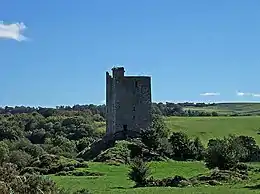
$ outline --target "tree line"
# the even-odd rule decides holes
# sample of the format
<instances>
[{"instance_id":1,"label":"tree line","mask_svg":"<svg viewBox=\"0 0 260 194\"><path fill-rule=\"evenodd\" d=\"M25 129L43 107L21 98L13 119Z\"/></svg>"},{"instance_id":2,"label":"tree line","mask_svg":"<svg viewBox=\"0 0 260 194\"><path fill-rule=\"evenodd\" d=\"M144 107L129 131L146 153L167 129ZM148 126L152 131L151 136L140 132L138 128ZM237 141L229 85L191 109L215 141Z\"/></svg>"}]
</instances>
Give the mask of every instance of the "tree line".
<instances>
[{"instance_id":1,"label":"tree line","mask_svg":"<svg viewBox=\"0 0 260 194\"><path fill-rule=\"evenodd\" d=\"M0 108L0 114L13 114L30 113L37 112L41 114L46 117L61 113L62 112L67 111L73 111L88 112L92 114L98 114L105 119L106 115L106 105L98 105L90 104L89 105L85 105L63 106L56 106L55 108L39 107L34 107L18 106L12 107L8 106ZM196 107L203 107L212 106L216 105L214 103L210 104L202 103L171 103L167 102L165 103L152 103L152 114L158 114L164 116L218 116L218 112L213 112L193 110L186 110L183 108Z\"/></svg>"}]
</instances>

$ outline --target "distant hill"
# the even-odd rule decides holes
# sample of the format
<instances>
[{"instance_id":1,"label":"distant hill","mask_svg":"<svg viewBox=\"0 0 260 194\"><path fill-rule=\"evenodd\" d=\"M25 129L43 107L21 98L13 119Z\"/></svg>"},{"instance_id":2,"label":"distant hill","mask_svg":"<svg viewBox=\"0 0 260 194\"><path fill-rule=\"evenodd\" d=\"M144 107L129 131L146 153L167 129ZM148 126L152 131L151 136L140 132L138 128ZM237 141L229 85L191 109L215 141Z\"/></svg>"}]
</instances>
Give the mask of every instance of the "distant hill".
<instances>
[{"instance_id":1,"label":"distant hill","mask_svg":"<svg viewBox=\"0 0 260 194\"><path fill-rule=\"evenodd\" d=\"M186 110L200 111L207 112L211 112L215 111L216 112L220 115L260 115L260 103L213 103L215 104L211 104L203 106L197 107L199 106L183 106L183 109Z\"/></svg>"}]
</instances>

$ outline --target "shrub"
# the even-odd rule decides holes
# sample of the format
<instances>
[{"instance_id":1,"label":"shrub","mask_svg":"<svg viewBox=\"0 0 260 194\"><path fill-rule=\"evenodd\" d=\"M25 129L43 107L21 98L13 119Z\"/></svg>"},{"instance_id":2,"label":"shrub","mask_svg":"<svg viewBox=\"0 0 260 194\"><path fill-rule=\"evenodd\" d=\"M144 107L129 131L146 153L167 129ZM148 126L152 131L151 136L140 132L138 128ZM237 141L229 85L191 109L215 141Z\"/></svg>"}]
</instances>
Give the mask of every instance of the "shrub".
<instances>
[{"instance_id":1,"label":"shrub","mask_svg":"<svg viewBox=\"0 0 260 194\"><path fill-rule=\"evenodd\" d=\"M32 158L33 157L24 151L18 150L16 151L11 151L9 157L9 161L17 165L20 169L28 166L32 159Z\"/></svg>"},{"instance_id":2,"label":"shrub","mask_svg":"<svg viewBox=\"0 0 260 194\"><path fill-rule=\"evenodd\" d=\"M242 145L243 147L247 149L247 153L244 157L240 158L240 161L243 162L251 162L258 161L259 159L259 154L260 150L259 147L256 142L254 138L253 137L245 136L241 136L243 135L236 137L237 141L239 141Z\"/></svg>"},{"instance_id":3,"label":"shrub","mask_svg":"<svg viewBox=\"0 0 260 194\"><path fill-rule=\"evenodd\" d=\"M191 146L193 149L193 151L191 152L193 156L194 159L199 160L203 160L205 156L205 149L201 141L197 136L193 142L192 140L192 144Z\"/></svg>"},{"instance_id":4,"label":"shrub","mask_svg":"<svg viewBox=\"0 0 260 194\"><path fill-rule=\"evenodd\" d=\"M173 132L169 140L172 146L173 151L174 155L174 158L178 160L186 160L191 159L202 160L204 157L205 153L205 149L202 144L199 138L198 137L193 140L189 139L189 138L185 133L181 132Z\"/></svg>"},{"instance_id":5,"label":"shrub","mask_svg":"<svg viewBox=\"0 0 260 194\"><path fill-rule=\"evenodd\" d=\"M75 163L74 166L76 168L87 168L90 166L86 163Z\"/></svg>"},{"instance_id":6,"label":"shrub","mask_svg":"<svg viewBox=\"0 0 260 194\"><path fill-rule=\"evenodd\" d=\"M70 175L75 176L102 176L105 174L100 172L96 172L82 171L74 171L70 173L72 174Z\"/></svg>"},{"instance_id":7,"label":"shrub","mask_svg":"<svg viewBox=\"0 0 260 194\"><path fill-rule=\"evenodd\" d=\"M70 172L62 171L58 172L54 175L57 176L66 176L70 175Z\"/></svg>"},{"instance_id":8,"label":"shrub","mask_svg":"<svg viewBox=\"0 0 260 194\"><path fill-rule=\"evenodd\" d=\"M0 185L1 193L5 193L9 194L10 193L31 194L36 193L48 193L53 194L60 193L54 181L51 180L46 177L44 177L33 175L20 176L18 171L17 170L17 166L13 164L8 163L10 164L5 163L4 165L0 167L0 177L1 183Z\"/></svg>"},{"instance_id":9,"label":"shrub","mask_svg":"<svg viewBox=\"0 0 260 194\"><path fill-rule=\"evenodd\" d=\"M8 145L4 142L2 140L0 143L0 165L5 161L8 159L9 151Z\"/></svg>"},{"instance_id":10,"label":"shrub","mask_svg":"<svg viewBox=\"0 0 260 194\"><path fill-rule=\"evenodd\" d=\"M164 138L168 138L170 132L169 128L167 128L165 121L164 123L163 117L157 114L152 114L152 124L151 128L154 129L159 136L159 137L163 138L164 136Z\"/></svg>"},{"instance_id":11,"label":"shrub","mask_svg":"<svg viewBox=\"0 0 260 194\"><path fill-rule=\"evenodd\" d=\"M160 138L158 142L158 149L157 147L158 153L162 156L170 157L174 154L173 149L171 144L167 138Z\"/></svg>"},{"instance_id":12,"label":"shrub","mask_svg":"<svg viewBox=\"0 0 260 194\"><path fill-rule=\"evenodd\" d=\"M79 190L73 193L74 194L90 194L90 192L86 189L82 189L80 190Z\"/></svg>"},{"instance_id":13,"label":"shrub","mask_svg":"<svg viewBox=\"0 0 260 194\"><path fill-rule=\"evenodd\" d=\"M173 132L171 136L170 135L170 140L169 140L172 145L173 149L174 155L175 158L183 160L189 158L190 147L189 149L189 147L190 141L188 137L185 133L181 132Z\"/></svg>"},{"instance_id":14,"label":"shrub","mask_svg":"<svg viewBox=\"0 0 260 194\"><path fill-rule=\"evenodd\" d=\"M235 167L238 163L241 157L242 159L247 153L247 151L243 146L240 141L236 140L238 139L233 137L227 137L229 138L209 140L208 147L206 151L205 158L206 166L211 169L212 168L218 167L220 169L230 169Z\"/></svg>"},{"instance_id":15,"label":"shrub","mask_svg":"<svg viewBox=\"0 0 260 194\"><path fill-rule=\"evenodd\" d=\"M92 142L93 143L94 142L94 138L86 137L83 138L77 141L76 145L77 149L79 152L90 146Z\"/></svg>"},{"instance_id":16,"label":"shrub","mask_svg":"<svg viewBox=\"0 0 260 194\"><path fill-rule=\"evenodd\" d=\"M151 150L155 151L158 147L160 139L160 137L158 133L157 133L155 129L151 128L152 129L147 129L143 130L142 128L141 133L141 141L147 146L149 150Z\"/></svg>"},{"instance_id":17,"label":"shrub","mask_svg":"<svg viewBox=\"0 0 260 194\"><path fill-rule=\"evenodd\" d=\"M133 181L136 183L136 187L141 186L145 186L147 180L151 173L150 167L140 158L135 158L132 162L130 167L131 169L129 173L128 172L128 177Z\"/></svg>"}]
</instances>

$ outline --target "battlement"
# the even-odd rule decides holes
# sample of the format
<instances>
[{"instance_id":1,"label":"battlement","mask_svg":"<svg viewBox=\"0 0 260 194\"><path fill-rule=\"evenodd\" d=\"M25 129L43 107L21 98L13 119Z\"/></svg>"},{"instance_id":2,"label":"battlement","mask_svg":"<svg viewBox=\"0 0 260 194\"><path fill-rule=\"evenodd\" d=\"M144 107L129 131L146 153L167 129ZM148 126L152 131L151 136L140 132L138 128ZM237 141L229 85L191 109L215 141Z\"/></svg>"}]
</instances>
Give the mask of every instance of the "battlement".
<instances>
[{"instance_id":1,"label":"battlement","mask_svg":"<svg viewBox=\"0 0 260 194\"><path fill-rule=\"evenodd\" d=\"M113 69L112 67L112 72L113 78L120 78L124 77L124 73L125 73L124 67L114 67Z\"/></svg>"}]
</instances>

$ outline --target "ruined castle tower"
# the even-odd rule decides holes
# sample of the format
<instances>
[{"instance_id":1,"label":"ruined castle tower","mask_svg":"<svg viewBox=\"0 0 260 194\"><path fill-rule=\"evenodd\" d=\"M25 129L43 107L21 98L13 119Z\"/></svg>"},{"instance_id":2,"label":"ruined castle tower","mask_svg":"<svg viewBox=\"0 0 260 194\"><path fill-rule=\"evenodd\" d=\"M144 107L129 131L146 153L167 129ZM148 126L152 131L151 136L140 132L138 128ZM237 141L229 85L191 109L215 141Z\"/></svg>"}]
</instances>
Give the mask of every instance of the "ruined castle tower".
<instances>
[{"instance_id":1,"label":"ruined castle tower","mask_svg":"<svg viewBox=\"0 0 260 194\"><path fill-rule=\"evenodd\" d=\"M151 77L147 76L125 76L124 74L125 72L123 67L117 67L112 69L112 76L106 71L106 106L107 110L106 127L106 134L120 136L124 135L131 136L137 136L141 129L146 129L150 127L151 123Z\"/></svg>"}]
</instances>

